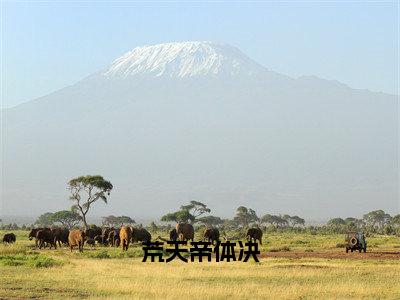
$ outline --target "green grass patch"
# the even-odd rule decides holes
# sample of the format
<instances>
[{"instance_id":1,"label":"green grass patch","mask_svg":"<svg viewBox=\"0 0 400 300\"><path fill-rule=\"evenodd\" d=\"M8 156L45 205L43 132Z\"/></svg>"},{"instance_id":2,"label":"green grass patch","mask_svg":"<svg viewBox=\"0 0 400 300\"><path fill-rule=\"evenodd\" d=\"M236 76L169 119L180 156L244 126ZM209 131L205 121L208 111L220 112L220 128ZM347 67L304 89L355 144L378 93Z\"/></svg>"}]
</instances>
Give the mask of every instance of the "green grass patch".
<instances>
[{"instance_id":1,"label":"green grass patch","mask_svg":"<svg viewBox=\"0 0 400 300\"><path fill-rule=\"evenodd\" d=\"M46 268L58 266L62 265L62 262L46 256L41 254L25 255L27 254L9 254L5 255L0 255L0 265L7 266L24 266L38 268Z\"/></svg>"},{"instance_id":2,"label":"green grass patch","mask_svg":"<svg viewBox=\"0 0 400 300\"><path fill-rule=\"evenodd\" d=\"M92 253L88 253L87 257L91 258L102 259L110 259L111 257L107 250L103 250L101 251L97 251Z\"/></svg>"}]
</instances>

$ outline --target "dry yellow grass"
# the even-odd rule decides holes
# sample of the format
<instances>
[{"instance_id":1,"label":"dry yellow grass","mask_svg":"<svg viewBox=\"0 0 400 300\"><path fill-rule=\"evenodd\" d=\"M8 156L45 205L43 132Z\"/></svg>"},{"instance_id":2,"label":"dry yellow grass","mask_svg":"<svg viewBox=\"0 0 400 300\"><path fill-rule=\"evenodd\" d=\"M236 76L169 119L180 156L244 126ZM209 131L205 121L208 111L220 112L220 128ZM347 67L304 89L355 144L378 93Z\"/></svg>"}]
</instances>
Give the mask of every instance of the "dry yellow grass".
<instances>
[{"instance_id":1,"label":"dry yellow grass","mask_svg":"<svg viewBox=\"0 0 400 300\"><path fill-rule=\"evenodd\" d=\"M0 268L0 297L35 297L56 298L67 297L149 298L162 298L191 297L203 299L224 299L228 297L250 299L274 298L279 299L322 298L383 298L400 299L400 261L372 261L305 259L299 260L277 259L263 259L261 263L186 263L177 262L169 263L143 263L138 259L104 259L106 260L73 258L62 266L44 269L6 266Z\"/></svg>"},{"instance_id":2,"label":"dry yellow grass","mask_svg":"<svg viewBox=\"0 0 400 300\"><path fill-rule=\"evenodd\" d=\"M170 263L141 263L141 250L138 246L129 248L128 254L135 257L127 258L120 256L121 249L102 248L92 249L86 247L84 254L72 253L66 248L54 250L42 250L34 262L47 262L46 258L50 259L49 267L36 267L31 264L15 265L0 264L0 298L95 298L150 299L157 298L170 299L183 298L206 299L321 299L359 299L363 298L372 299L382 298L393 299L400 299L400 261L392 259L379 260L375 259L360 260L356 259L297 258L262 258L260 263L227 262L197 263L185 263L178 261ZM34 256L37 251L32 250L32 243L22 235L18 243L12 246L0 246L0 258L6 259L7 256L21 258ZM321 245L313 245L314 251L342 251L342 249L329 249L335 246L336 239L329 243L321 238ZM388 251L398 251L398 239L385 240L385 246L390 241L391 248L384 248ZM285 237L287 243L297 245L297 240L308 240L298 235ZM111 258L105 259L92 258L106 250ZM387 237L374 239L375 247L383 248L379 240ZM61 264L52 266L52 259ZM304 251L309 245L295 251ZM281 244L274 244L266 247L277 246Z\"/></svg>"}]
</instances>

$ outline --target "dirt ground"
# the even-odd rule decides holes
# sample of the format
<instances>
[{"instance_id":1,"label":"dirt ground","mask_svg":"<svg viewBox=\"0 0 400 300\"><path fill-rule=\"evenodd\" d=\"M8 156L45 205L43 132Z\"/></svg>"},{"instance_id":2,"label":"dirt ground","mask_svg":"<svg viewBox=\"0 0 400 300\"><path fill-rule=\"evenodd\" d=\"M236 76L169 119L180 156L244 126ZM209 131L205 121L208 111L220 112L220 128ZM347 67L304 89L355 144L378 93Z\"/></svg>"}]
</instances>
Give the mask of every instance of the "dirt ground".
<instances>
[{"instance_id":1,"label":"dirt ground","mask_svg":"<svg viewBox=\"0 0 400 300\"><path fill-rule=\"evenodd\" d=\"M270 252L262 253L260 257L267 258L269 257L274 258L291 258L295 259L308 258L314 258L337 259L346 259L369 260L400 260L400 252L384 252L382 251L362 253L356 252L350 253L352 252L346 253L344 249L343 252L308 252L298 252L294 251L282 252Z\"/></svg>"}]
</instances>

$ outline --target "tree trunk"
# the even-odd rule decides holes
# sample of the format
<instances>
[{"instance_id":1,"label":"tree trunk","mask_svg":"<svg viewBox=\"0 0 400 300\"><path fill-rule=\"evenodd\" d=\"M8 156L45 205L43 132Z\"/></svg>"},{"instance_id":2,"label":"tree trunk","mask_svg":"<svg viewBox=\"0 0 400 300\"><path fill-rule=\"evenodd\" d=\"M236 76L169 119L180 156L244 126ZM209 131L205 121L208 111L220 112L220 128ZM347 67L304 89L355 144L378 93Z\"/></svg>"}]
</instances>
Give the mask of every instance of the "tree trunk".
<instances>
[{"instance_id":1,"label":"tree trunk","mask_svg":"<svg viewBox=\"0 0 400 300\"><path fill-rule=\"evenodd\" d=\"M86 220L86 214L82 214L82 217L84 225L85 231L86 229L87 231L88 227Z\"/></svg>"}]
</instances>

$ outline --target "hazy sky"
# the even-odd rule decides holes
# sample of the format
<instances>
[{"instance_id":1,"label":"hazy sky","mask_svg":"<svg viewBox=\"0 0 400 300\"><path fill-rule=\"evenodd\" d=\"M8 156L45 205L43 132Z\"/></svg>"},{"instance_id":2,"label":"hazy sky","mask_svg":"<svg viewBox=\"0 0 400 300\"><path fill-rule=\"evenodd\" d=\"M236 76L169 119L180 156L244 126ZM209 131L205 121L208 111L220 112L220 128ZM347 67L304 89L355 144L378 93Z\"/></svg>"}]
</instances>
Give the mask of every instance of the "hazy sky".
<instances>
[{"instance_id":1,"label":"hazy sky","mask_svg":"<svg viewBox=\"0 0 400 300\"><path fill-rule=\"evenodd\" d=\"M28 1L22 2L8 1L2 3L3 107L10 107L69 85L109 64L112 60L135 46L173 41L196 40L208 40L235 45L252 58L269 69L292 76L315 75L323 78L339 80L353 87L398 94L398 2L325 2L278 3L274 2L206 3L115 2L72 2L65 1L56 3Z\"/></svg>"}]
</instances>

